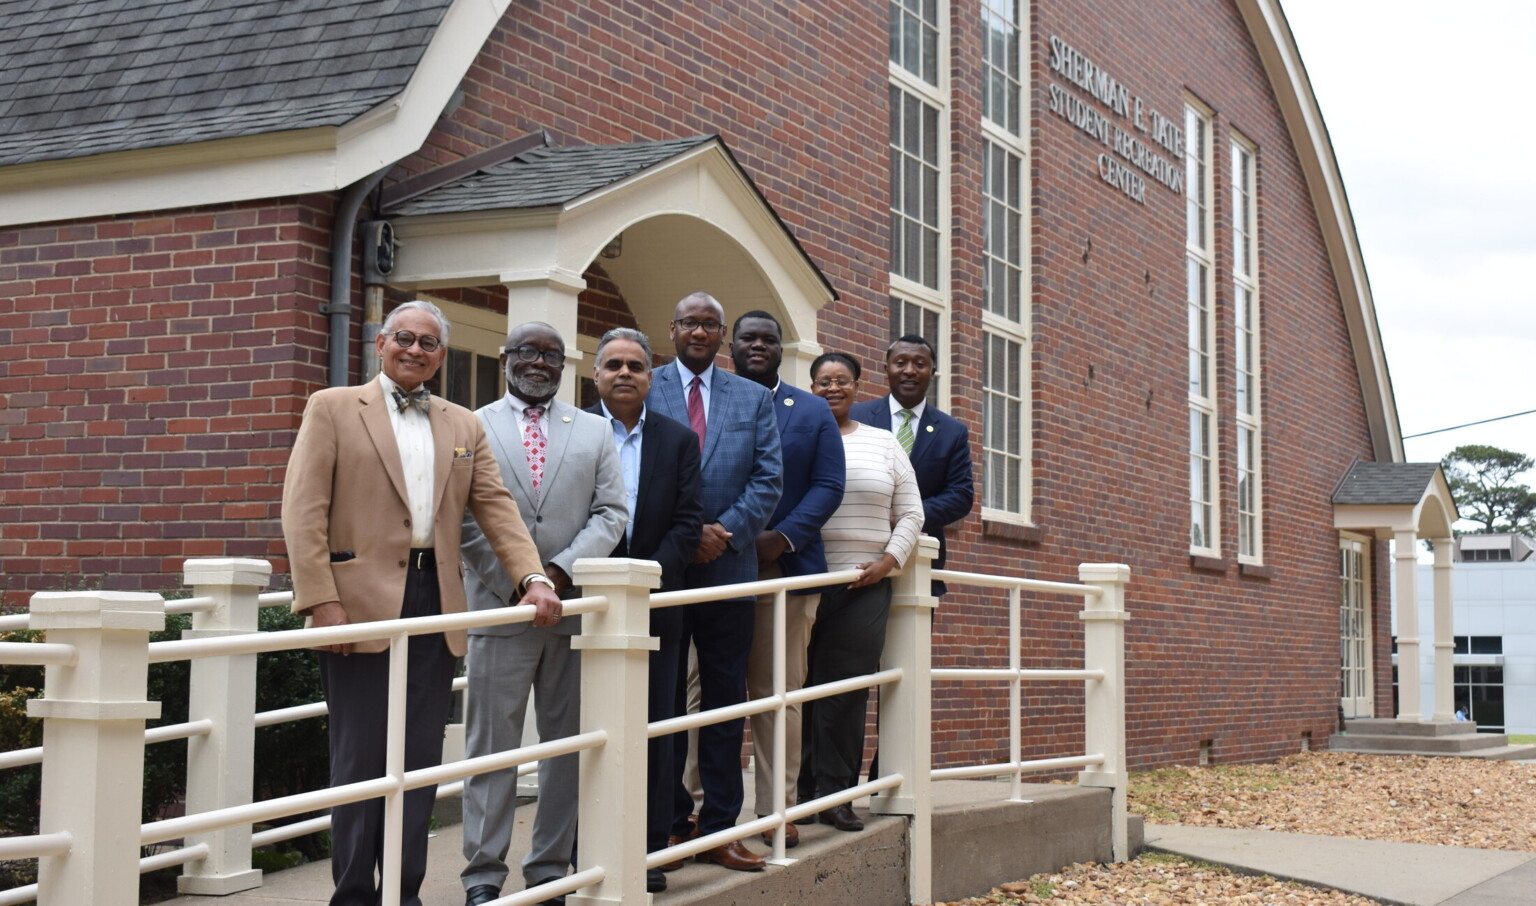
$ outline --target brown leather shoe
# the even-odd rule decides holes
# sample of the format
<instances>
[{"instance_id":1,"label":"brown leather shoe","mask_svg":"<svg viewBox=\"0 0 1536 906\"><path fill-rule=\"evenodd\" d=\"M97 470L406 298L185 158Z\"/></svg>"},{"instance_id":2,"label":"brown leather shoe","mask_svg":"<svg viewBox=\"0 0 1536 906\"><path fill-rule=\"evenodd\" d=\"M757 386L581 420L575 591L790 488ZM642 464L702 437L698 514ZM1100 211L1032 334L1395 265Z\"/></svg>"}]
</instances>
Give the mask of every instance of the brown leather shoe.
<instances>
[{"instance_id":1,"label":"brown leather shoe","mask_svg":"<svg viewBox=\"0 0 1536 906\"><path fill-rule=\"evenodd\" d=\"M794 823L787 823L785 826L785 849L794 848L800 844L798 829ZM767 846L772 846L774 838L774 829L763 831L762 838Z\"/></svg>"},{"instance_id":2,"label":"brown leather shoe","mask_svg":"<svg viewBox=\"0 0 1536 906\"><path fill-rule=\"evenodd\" d=\"M700 834L697 822L697 816L689 816L690 827L687 835L669 835L667 839L667 848L673 847L697 838ZM686 858L673 861L659 866L660 870L667 872L678 870L684 865Z\"/></svg>"},{"instance_id":3,"label":"brown leather shoe","mask_svg":"<svg viewBox=\"0 0 1536 906\"><path fill-rule=\"evenodd\" d=\"M707 850L696 855L696 861L703 863L714 863L731 870L742 871L759 871L765 868L766 860L748 850L740 840Z\"/></svg>"}]
</instances>

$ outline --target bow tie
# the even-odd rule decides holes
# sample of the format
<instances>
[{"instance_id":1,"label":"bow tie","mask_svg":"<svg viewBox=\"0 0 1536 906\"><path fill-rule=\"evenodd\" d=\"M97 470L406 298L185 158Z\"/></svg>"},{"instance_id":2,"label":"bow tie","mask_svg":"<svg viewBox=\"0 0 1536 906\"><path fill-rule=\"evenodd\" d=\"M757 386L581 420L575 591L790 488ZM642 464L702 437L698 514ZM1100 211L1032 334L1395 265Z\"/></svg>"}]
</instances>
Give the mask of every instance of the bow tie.
<instances>
[{"instance_id":1,"label":"bow tie","mask_svg":"<svg viewBox=\"0 0 1536 906\"><path fill-rule=\"evenodd\" d=\"M429 412L431 392L423 386L414 391L406 392L397 389L393 391L393 397L397 406L397 411L403 412L409 407L415 405L424 415Z\"/></svg>"}]
</instances>

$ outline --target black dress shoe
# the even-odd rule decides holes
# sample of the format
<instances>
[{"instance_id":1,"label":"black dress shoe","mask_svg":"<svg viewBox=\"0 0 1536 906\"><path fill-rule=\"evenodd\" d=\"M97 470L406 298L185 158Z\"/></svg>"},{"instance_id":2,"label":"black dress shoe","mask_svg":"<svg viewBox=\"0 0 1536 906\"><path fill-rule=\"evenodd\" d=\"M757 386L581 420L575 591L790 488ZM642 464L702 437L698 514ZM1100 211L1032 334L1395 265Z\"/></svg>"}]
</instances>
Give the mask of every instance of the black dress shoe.
<instances>
[{"instance_id":1,"label":"black dress shoe","mask_svg":"<svg viewBox=\"0 0 1536 906\"><path fill-rule=\"evenodd\" d=\"M648 893L656 893L665 891L667 888L667 879L665 873L659 868L652 868L646 870L646 889Z\"/></svg>"},{"instance_id":2,"label":"black dress shoe","mask_svg":"<svg viewBox=\"0 0 1536 906\"><path fill-rule=\"evenodd\" d=\"M500 888L494 885L484 884L472 886L466 890L466 906L480 906L500 898Z\"/></svg>"},{"instance_id":3,"label":"black dress shoe","mask_svg":"<svg viewBox=\"0 0 1536 906\"><path fill-rule=\"evenodd\" d=\"M853 811L850 805L842 804L820 813L819 820L824 824L828 824L841 831L862 831L865 826L863 822Z\"/></svg>"}]
</instances>

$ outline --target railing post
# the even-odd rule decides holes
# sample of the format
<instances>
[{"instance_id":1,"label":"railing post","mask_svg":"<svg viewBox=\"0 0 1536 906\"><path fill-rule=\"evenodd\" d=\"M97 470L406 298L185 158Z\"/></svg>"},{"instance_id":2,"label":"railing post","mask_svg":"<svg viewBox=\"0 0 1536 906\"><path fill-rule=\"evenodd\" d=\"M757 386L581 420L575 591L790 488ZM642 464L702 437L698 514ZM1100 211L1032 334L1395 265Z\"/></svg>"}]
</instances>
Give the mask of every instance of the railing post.
<instances>
[{"instance_id":1,"label":"railing post","mask_svg":"<svg viewBox=\"0 0 1536 906\"><path fill-rule=\"evenodd\" d=\"M1128 860L1127 770L1125 736L1125 695L1124 646L1125 622L1130 618L1125 609L1125 587L1130 577L1130 568L1122 564L1079 564L1080 582L1100 590L1100 594L1088 599L1079 617L1084 623L1084 668L1104 670L1104 680L1085 682L1085 749L1088 754L1102 754L1106 761L1100 766L1086 768L1078 774L1079 785L1111 788L1112 854L1115 862Z\"/></svg>"},{"instance_id":2,"label":"railing post","mask_svg":"<svg viewBox=\"0 0 1536 906\"><path fill-rule=\"evenodd\" d=\"M572 640L572 647L581 651L581 732L607 731L605 745L580 752L580 790L578 813L578 872L599 865L606 871L605 880L577 891L568 898L572 906L646 903L650 897L645 891L647 742L649 658L660 642L649 634L649 590L660 587L661 568L656 562L614 558L576 560L572 578L586 596L606 596L607 610L583 615L583 632Z\"/></svg>"},{"instance_id":3,"label":"railing post","mask_svg":"<svg viewBox=\"0 0 1536 906\"><path fill-rule=\"evenodd\" d=\"M871 797L872 813L910 815L909 894L912 903L927 903L932 901L931 779L931 625L938 600L931 594L931 561L938 555L938 540L924 535L900 575L895 578L882 663L885 668L900 668L903 672L900 682L882 687L879 694L879 757L881 774L900 773L904 779L900 785Z\"/></svg>"},{"instance_id":4,"label":"railing post","mask_svg":"<svg viewBox=\"0 0 1536 906\"><path fill-rule=\"evenodd\" d=\"M50 666L46 669L44 698L27 701L28 715L44 720L40 833L67 833L71 839L68 853L39 859L39 906L91 903L95 906L132 906L137 903L145 721L160 715L160 703L147 701L148 633L164 628L164 601L158 594L93 591L38 593L31 598L29 628L46 632L46 642L73 645L78 659L70 666Z\"/></svg>"},{"instance_id":5,"label":"railing post","mask_svg":"<svg viewBox=\"0 0 1536 906\"><path fill-rule=\"evenodd\" d=\"M190 671L189 721L210 720L211 732L188 740L186 805L188 815L244 804L252 801L256 655L193 659ZM269 583L272 567L267 561L252 559L193 559L184 562L184 580L195 597L212 597L217 604L212 612L194 612L192 628L182 634L185 639L253 633L257 631L260 591ZM251 867L251 825L245 824L187 838L187 844L207 843L211 851L206 859L188 863L177 882L181 893L220 896L261 886L262 872Z\"/></svg>"}]
</instances>

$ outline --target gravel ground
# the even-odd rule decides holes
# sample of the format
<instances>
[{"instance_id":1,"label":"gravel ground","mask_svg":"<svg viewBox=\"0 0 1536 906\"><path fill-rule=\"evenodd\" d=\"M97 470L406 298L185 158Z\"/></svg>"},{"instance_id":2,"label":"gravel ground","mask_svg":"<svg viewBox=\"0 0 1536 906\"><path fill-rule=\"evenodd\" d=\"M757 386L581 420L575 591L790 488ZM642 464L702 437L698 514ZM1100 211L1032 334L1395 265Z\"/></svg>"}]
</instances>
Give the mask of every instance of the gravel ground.
<instances>
[{"instance_id":1,"label":"gravel ground","mask_svg":"<svg viewBox=\"0 0 1536 906\"><path fill-rule=\"evenodd\" d=\"M1152 823L1229 827L1501 850L1536 851L1536 764L1319 752L1294 755L1273 764L1162 769L1133 776L1129 807ZM1268 878L1239 875L1218 867L1151 852L1130 863L1111 866L1084 863L1001 886L984 896L956 901L945 906L1157 904L1161 906L1223 906L1227 904L1325 904L1329 906L1366 906L1375 900Z\"/></svg>"}]
</instances>

